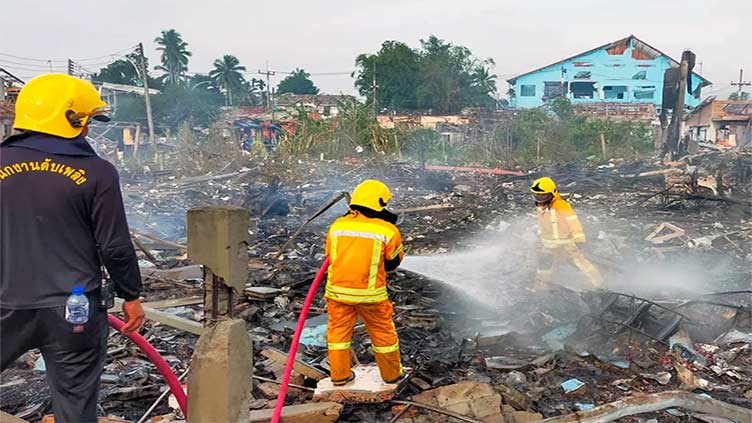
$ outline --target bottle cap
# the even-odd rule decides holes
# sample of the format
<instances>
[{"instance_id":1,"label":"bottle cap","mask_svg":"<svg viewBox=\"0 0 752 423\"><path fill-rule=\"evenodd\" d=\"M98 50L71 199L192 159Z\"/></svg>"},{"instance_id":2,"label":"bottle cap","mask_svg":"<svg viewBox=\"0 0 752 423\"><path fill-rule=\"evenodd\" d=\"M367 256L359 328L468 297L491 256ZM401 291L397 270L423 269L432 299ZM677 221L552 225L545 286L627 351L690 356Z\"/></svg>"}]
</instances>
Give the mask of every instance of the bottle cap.
<instances>
[{"instance_id":1,"label":"bottle cap","mask_svg":"<svg viewBox=\"0 0 752 423\"><path fill-rule=\"evenodd\" d=\"M72 293L74 295L83 295L84 293L84 288L80 286L75 286L74 288L73 286Z\"/></svg>"}]
</instances>

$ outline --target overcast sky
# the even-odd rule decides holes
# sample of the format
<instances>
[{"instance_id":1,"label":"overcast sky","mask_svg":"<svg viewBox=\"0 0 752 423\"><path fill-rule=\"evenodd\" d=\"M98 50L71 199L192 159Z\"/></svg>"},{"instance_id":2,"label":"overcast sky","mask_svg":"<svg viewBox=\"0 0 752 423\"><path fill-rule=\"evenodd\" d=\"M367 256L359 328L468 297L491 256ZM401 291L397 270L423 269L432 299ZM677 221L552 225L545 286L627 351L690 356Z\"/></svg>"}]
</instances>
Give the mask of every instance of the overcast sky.
<instances>
[{"instance_id":1,"label":"overcast sky","mask_svg":"<svg viewBox=\"0 0 752 423\"><path fill-rule=\"evenodd\" d=\"M739 68L746 69L745 80L752 80L752 4L751 0L632 0L625 2L589 0L572 1L446 0L332 0L326 1L136 0L112 2L97 0L2 0L0 11L0 54L0 65L25 78L39 73L46 63L8 57L7 54L44 60L87 59L80 62L94 70L111 59L103 56L122 52L143 41L152 65L159 60L153 40L162 30L173 28L182 34L193 54L189 66L190 72L207 73L214 60L224 54L233 54L252 72L265 68L267 59L271 70L288 71L300 67L313 74L312 79L326 93L356 93L349 75L315 75L319 73L348 73L354 69L354 59L358 54L375 52L384 40L401 40L416 48L420 39L433 34L453 43L466 46L478 57L495 59L499 91L506 92L506 78L632 34L677 59L683 49L690 48L696 53L701 67L696 69L715 84L702 94L727 94L734 89L728 84L738 79ZM54 70L65 71L65 62L53 62Z\"/></svg>"}]
</instances>

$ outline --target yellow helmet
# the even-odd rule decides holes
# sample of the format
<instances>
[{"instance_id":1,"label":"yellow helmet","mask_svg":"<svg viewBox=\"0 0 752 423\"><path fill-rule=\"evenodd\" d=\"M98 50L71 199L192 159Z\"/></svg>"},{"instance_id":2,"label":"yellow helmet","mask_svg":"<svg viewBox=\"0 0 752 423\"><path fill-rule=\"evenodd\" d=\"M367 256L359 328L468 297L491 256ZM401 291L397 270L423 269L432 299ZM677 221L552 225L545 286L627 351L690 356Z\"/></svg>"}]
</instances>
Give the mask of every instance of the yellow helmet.
<instances>
[{"instance_id":1,"label":"yellow helmet","mask_svg":"<svg viewBox=\"0 0 752 423\"><path fill-rule=\"evenodd\" d=\"M532 183L531 188L531 192L535 194L553 194L557 192L557 188L555 182L551 178L547 177L542 177L537 179Z\"/></svg>"},{"instance_id":2,"label":"yellow helmet","mask_svg":"<svg viewBox=\"0 0 752 423\"><path fill-rule=\"evenodd\" d=\"M16 101L14 128L20 130L28 130L66 138L74 138L80 135L90 118L105 121L109 120L105 114L110 111L93 85L89 82L65 74L47 74L32 78L21 90Z\"/></svg>"},{"instance_id":3,"label":"yellow helmet","mask_svg":"<svg viewBox=\"0 0 752 423\"><path fill-rule=\"evenodd\" d=\"M361 206L379 212L383 210L391 198L391 194L387 186L383 183L377 180L365 180L356 187L352 194L350 205Z\"/></svg>"}]
</instances>

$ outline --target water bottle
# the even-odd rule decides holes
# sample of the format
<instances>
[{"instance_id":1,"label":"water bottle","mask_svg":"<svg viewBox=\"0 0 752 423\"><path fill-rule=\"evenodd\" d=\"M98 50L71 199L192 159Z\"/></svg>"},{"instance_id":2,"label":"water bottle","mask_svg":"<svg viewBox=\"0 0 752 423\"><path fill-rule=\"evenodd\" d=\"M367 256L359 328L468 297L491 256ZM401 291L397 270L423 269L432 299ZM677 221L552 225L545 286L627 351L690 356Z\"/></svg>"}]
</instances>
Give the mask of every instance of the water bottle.
<instances>
[{"instance_id":1,"label":"water bottle","mask_svg":"<svg viewBox=\"0 0 752 423\"><path fill-rule=\"evenodd\" d=\"M83 325L88 321L89 315L89 303L88 299L84 294L84 287L77 286L72 289L72 293L68 298L66 302L66 308L65 317L68 322L75 325Z\"/></svg>"}]
</instances>

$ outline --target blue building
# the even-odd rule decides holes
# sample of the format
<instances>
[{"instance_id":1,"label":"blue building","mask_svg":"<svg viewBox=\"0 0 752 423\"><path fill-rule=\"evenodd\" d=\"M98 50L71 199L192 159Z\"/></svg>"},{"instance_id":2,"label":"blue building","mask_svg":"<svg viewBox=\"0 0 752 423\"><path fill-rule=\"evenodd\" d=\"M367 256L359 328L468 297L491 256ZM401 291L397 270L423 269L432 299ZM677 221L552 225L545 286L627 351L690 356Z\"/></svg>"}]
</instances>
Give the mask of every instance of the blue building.
<instances>
[{"instance_id":1,"label":"blue building","mask_svg":"<svg viewBox=\"0 0 752 423\"><path fill-rule=\"evenodd\" d=\"M565 96L575 104L582 103L611 102L638 103L654 103L659 110L662 104L664 75L666 69L679 67L680 63L630 34L630 36L531 71L508 80L514 91L514 96L510 98L510 104L514 107L527 108L537 107L556 97ZM711 83L694 71L691 78L691 87L692 95L685 96L685 105L695 107L701 102L701 88Z\"/></svg>"}]
</instances>

